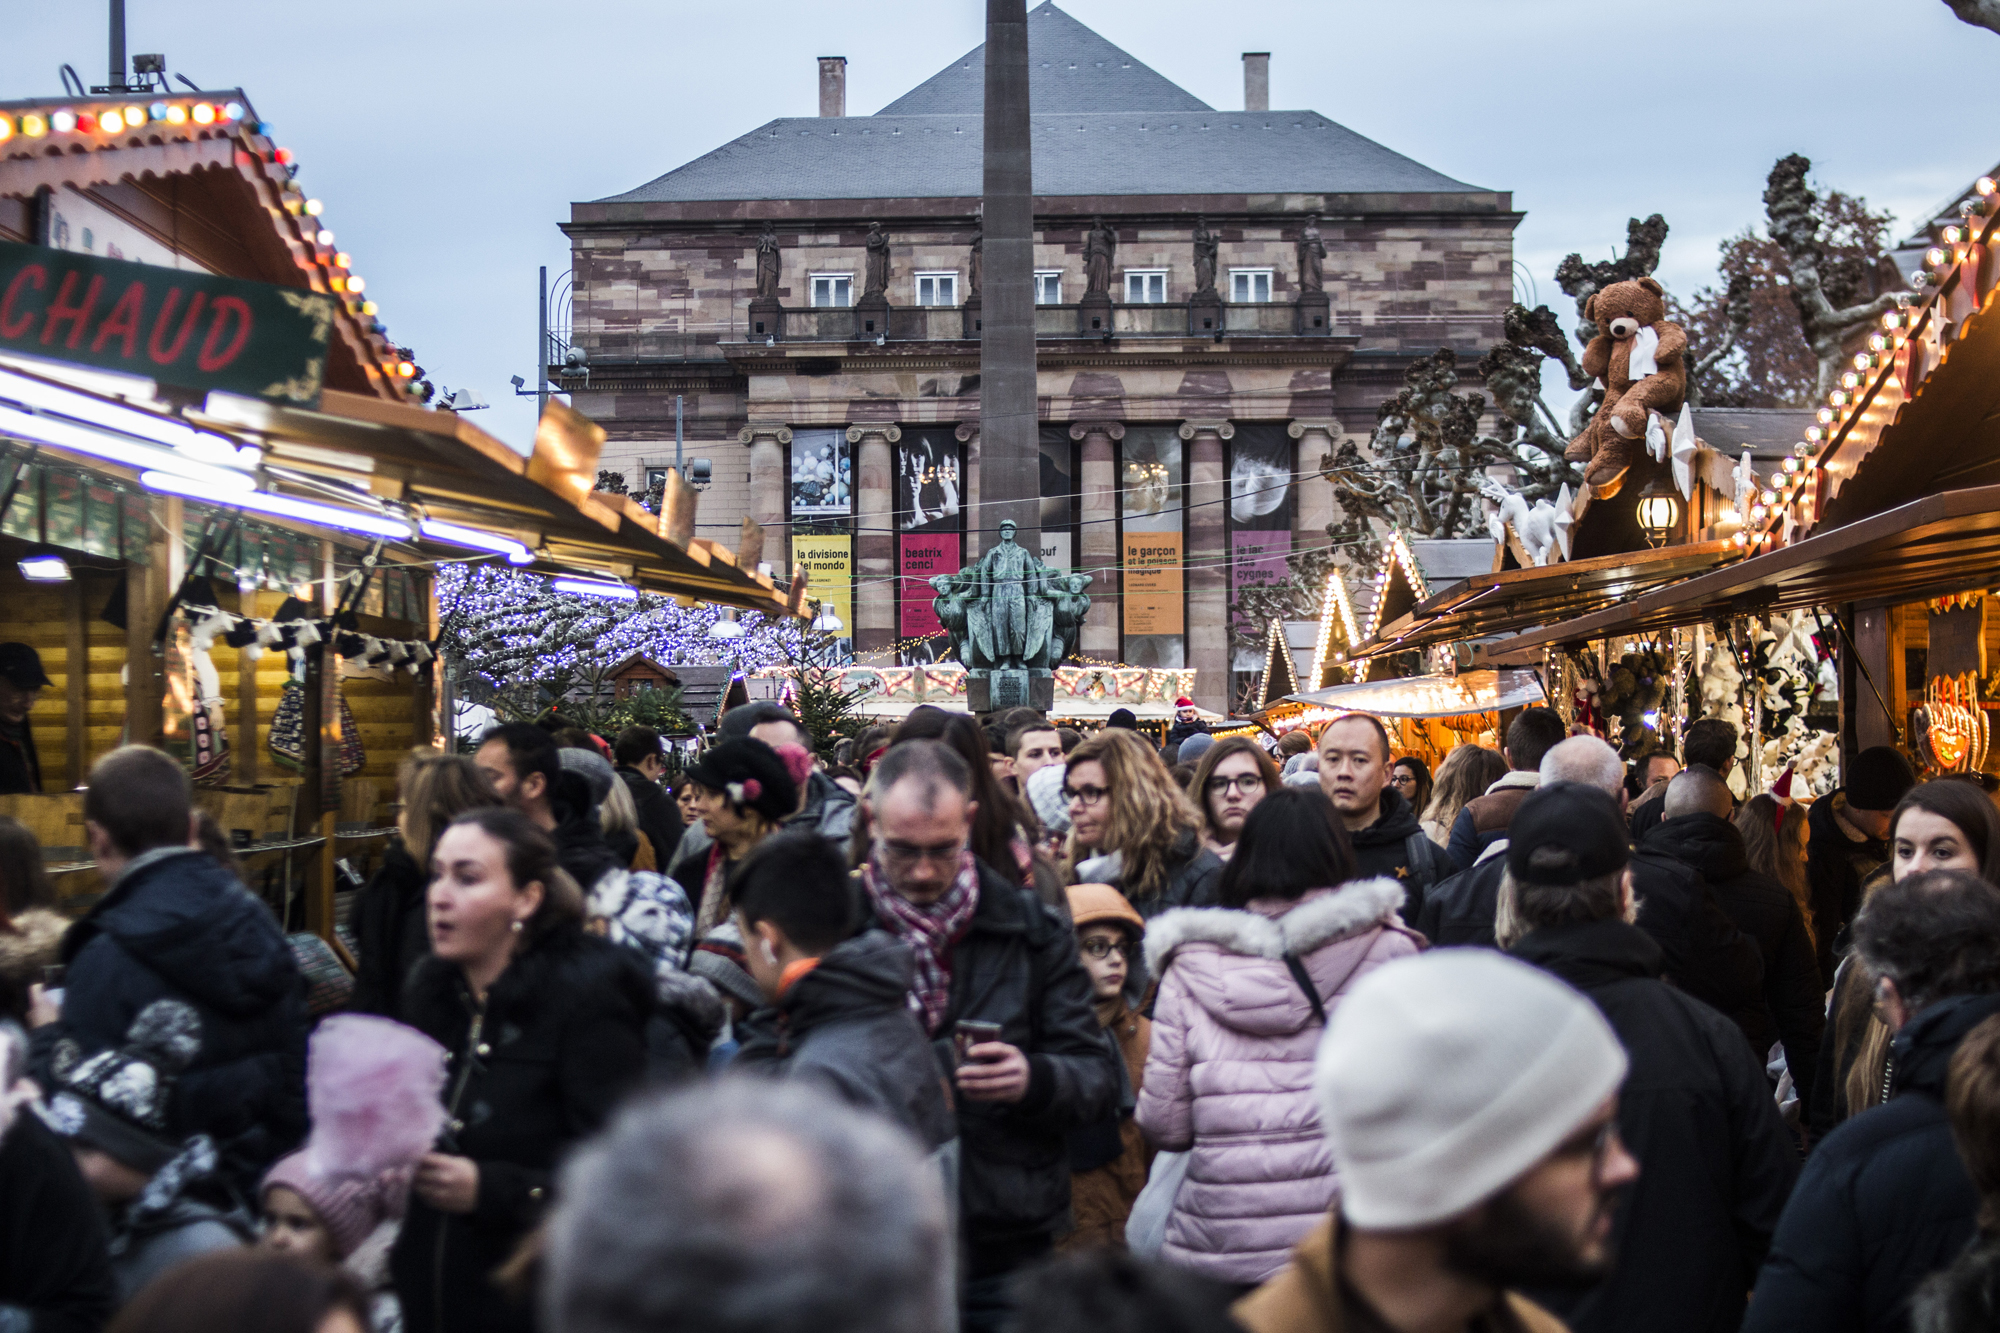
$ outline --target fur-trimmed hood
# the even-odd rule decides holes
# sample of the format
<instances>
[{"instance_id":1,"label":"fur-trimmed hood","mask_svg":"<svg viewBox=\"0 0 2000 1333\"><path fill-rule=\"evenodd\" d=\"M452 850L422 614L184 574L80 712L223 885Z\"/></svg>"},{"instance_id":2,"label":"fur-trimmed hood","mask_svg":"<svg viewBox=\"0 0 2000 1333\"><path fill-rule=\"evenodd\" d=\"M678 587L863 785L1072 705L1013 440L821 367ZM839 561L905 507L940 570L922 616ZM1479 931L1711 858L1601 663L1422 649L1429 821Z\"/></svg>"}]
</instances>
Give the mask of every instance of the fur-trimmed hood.
<instances>
[{"instance_id":1,"label":"fur-trimmed hood","mask_svg":"<svg viewBox=\"0 0 2000 1333\"><path fill-rule=\"evenodd\" d=\"M1379 929L1400 930L1397 913L1404 900L1403 886L1388 878L1374 878L1310 892L1292 905L1266 901L1247 909L1181 909L1163 914L1149 925L1145 940L1148 968L1166 984L1170 967L1195 1002L1223 1026L1250 1035L1271 1036L1296 1032L1315 1020L1309 1003L1283 959L1288 953L1300 959L1324 999L1340 992L1371 951Z\"/></svg>"},{"instance_id":2,"label":"fur-trimmed hood","mask_svg":"<svg viewBox=\"0 0 2000 1333\"><path fill-rule=\"evenodd\" d=\"M24 982L40 982L40 968L58 962L63 938L72 923L60 914L46 909L34 908L23 912L12 919L18 933L0 931L0 975Z\"/></svg>"}]
</instances>

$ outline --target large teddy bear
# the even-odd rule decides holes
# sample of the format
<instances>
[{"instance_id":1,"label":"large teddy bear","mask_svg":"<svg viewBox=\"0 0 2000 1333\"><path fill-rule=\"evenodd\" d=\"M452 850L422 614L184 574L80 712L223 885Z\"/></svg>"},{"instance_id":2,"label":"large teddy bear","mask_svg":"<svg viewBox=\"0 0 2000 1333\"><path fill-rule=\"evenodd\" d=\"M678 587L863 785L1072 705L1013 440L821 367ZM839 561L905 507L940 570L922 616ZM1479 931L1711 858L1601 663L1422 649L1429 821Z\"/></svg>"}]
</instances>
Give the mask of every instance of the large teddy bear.
<instances>
[{"instance_id":1,"label":"large teddy bear","mask_svg":"<svg viewBox=\"0 0 2000 1333\"><path fill-rule=\"evenodd\" d=\"M1686 390L1686 334L1680 326L1667 320L1663 287L1651 277L1614 283L1589 297L1583 313L1599 330L1586 346L1581 359L1582 370L1597 379L1605 391L1601 406L1584 431L1569 444L1564 456L1570 461L1587 463L1585 480L1600 499L1616 495L1625 473L1640 456L1650 411L1669 419L1683 404Z\"/></svg>"}]
</instances>

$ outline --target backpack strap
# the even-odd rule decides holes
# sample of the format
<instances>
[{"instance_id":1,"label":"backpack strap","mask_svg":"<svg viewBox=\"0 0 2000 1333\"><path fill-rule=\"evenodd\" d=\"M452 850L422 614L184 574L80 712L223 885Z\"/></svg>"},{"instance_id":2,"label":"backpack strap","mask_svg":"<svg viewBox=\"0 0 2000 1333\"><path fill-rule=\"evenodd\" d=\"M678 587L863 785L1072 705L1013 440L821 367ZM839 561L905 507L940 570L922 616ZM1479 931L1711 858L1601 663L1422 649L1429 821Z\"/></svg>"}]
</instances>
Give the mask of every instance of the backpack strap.
<instances>
[{"instance_id":1,"label":"backpack strap","mask_svg":"<svg viewBox=\"0 0 2000 1333\"><path fill-rule=\"evenodd\" d=\"M1289 972L1304 994L1318 1023L1324 1028L1327 1023L1327 1016L1323 1001L1311 977L1300 958L1294 953L1288 951L1282 956Z\"/></svg>"}]
</instances>

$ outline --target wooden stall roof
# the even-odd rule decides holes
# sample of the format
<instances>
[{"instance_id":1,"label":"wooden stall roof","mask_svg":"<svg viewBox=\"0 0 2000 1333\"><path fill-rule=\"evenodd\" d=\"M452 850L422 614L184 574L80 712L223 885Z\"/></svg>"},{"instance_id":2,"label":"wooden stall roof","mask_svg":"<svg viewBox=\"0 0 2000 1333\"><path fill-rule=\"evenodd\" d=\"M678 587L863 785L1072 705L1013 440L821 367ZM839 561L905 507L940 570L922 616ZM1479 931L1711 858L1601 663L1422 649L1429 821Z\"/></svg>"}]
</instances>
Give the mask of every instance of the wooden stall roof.
<instances>
[{"instance_id":1,"label":"wooden stall roof","mask_svg":"<svg viewBox=\"0 0 2000 1333\"><path fill-rule=\"evenodd\" d=\"M2000 484L1932 495L1612 607L1543 628L1508 642L1508 650L1586 641L1614 634L1641 634L1738 615L1762 614L1843 603L1901 603L2000 583Z\"/></svg>"},{"instance_id":2,"label":"wooden stall roof","mask_svg":"<svg viewBox=\"0 0 2000 1333\"><path fill-rule=\"evenodd\" d=\"M1639 594L1702 574L1738 557L1739 547L1718 541L1631 552L1526 569L1493 572L1463 579L1430 596L1405 615L1379 629L1373 640L1350 655L1359 658L1481 637L1543 625L1552 619L1625 603Z\"/></svg>"}]
</instances>

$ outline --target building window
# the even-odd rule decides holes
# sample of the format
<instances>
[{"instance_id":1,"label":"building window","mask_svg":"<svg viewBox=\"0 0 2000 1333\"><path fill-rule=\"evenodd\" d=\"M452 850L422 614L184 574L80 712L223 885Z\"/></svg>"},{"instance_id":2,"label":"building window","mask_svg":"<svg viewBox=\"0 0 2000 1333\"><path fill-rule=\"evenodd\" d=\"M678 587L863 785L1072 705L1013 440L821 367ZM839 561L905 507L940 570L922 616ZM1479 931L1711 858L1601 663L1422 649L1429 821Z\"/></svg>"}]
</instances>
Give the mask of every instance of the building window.
<instances>
[{"instance_id":1,"label":"building window","mask_svg":"<svg viewBox=\"0 0 2000 1333\"><path fill-rule=\"evenodd\" d=\"M671 468L663 466L646 466L645 471L645 491L650 492L655 485L663 485Z\"/></svg>"},{"instance_id":2,"label":"building window","mask_svg":"<svg viewBox=\"0 0 2000 1333\"><path fill-rule=\"evenodd\" d=\"M1061 305L1061 270L1038 271L1034 274L1036 301L1038 305Z\"/></svg>"},{"instance_id":3,"label":"building window","mask_svg":"<svg viewBox=\"0 0 2000 1333\"><path fill-rule=\"evenodd\" d=\"M915 275L917 287L917 305L922 306L956 306L956 272L920 272Z\"/></svg>"},{"instance_id":4,"label":"building window","mask_svg":"<svg viewBox=\"0 0 2000 1333\"><path fill-rule=\"evenodd\" d=\"M1127 270L1125 274L1126 296L1126 304L1164 303L1166 299L1166 270Z\"/></svg>"},{"instance_id":5,"label":"building window","mask_svg":"<svg viewBox=\"0 0 2000 1333\"><path fill-rule=\"evenodd\" d=\"M1231 283L1231 303L1265 303L1271 301L1272 269L1232 269L1230 273Z\"/></svg>"},{"instance_id":6,"label":"building window","mask_svg":"<svg viewBox=\"0 0 2000 1333\"><path fill-rule=\"evenodd\" d=\"M852 274L811 274L810 278L811 303L813 307L845 308L852 305Z\"/></svg>"}]
</instances>

